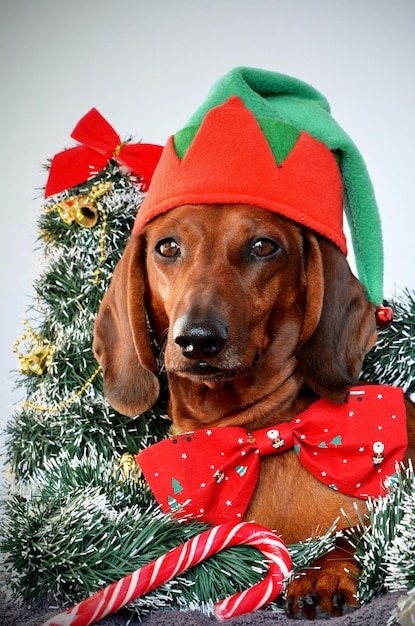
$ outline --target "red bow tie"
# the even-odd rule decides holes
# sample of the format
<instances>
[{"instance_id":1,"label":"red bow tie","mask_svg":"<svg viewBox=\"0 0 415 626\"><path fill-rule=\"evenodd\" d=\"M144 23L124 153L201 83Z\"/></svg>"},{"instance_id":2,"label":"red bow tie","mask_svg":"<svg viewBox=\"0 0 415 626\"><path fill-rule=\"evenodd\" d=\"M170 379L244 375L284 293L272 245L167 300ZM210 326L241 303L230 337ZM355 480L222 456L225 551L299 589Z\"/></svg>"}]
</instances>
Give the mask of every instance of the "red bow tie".
<instances>
[{"instance_id":1,"label":"red bow tie","mask_svg":"<svg viewBox=\"0 0 415 626\"><path fill-rule=\"evenodd\" d=\"M111 159L115 159L119 165L123 165L130 171L141 178L143 190L147 189L163 149L160 145L138 143L134 144L123 143L114 129L96 109L92 108L86 115L81 118L72 132L71 137L83 144L57 153L52 160L45 191L45 197L55 194L85 182L96 175L106 167Z\"/></svg>"},{"instance_id":2,"label":"red bow tie","mask_svg":"<svg viewBox=\"0 0 415 626\"><path fill-rule=\"evenodd\" d=\"M316 402L290 422L251 432L241 427L228 427L198 430L164 440L140 452L136 458L156 498L165 512L173 512L179 516L191 516L215 524L238 520L243 517L257 482L261 457L294 449L304 467L327 486L357 498L377 497L385 493L384 482L396 472L396 464L402 461L407 445L406 414L402 389L385 386L352 387L347 402L340 406L323 399Z\"/></svg>"}]
</instances>

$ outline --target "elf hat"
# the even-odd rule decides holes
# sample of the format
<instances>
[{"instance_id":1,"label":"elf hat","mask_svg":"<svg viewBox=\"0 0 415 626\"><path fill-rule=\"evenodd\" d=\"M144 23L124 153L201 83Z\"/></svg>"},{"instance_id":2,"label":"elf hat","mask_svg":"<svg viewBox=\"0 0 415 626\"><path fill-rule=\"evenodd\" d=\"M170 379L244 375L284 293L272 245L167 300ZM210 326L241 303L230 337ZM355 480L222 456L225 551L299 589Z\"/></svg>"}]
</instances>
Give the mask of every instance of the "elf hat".
<instances>
[{"instance_id":1,"label":"elf hat","mask_svg":"<svg viewBox=\"0 0 415 626\"><path fill-rule=\"evenodd\" d=\"M138 233L151 219L179 205L206 203L242 203L255 205L289 218L327 237L346 255L347 250L343 226L343 209L348 219L359 278L366 288L370 301L377 305L383 300L383 250L380 218L371 182L364 162L356 146L331 116L329 104L323 95L306 83L282 74L251 68L235 68L214 85L206 101L191 118L185 128L169 138L153 177L146 197L137 214L133 234Z\"/></svg>"}]
</instances>

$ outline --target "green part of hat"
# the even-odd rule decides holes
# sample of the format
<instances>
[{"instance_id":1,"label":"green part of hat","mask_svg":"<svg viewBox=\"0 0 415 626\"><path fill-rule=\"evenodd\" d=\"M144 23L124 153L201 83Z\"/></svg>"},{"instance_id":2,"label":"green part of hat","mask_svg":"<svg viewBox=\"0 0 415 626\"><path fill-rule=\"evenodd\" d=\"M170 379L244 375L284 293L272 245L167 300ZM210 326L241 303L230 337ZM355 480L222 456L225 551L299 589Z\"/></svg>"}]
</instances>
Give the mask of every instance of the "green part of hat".
<instances>
[{"instance_id":1,"label":"green part of hat","mask_svg":"<svg viewBox=\"0 0 415 626\"><path fill-rule=\"evenodd\" d=\"M218 81L213 87L204 103L189 120L183 135L177 142L178 149L186 151L203 119L210 109L223 103L233 96L238 96L257 118L275 156L277 163L281 163L288 148L290 140L281 147L278 139L273 143L273 134L270 130L272 125L269 120L279 120L306 132L326 145L335 155L338 161L343 181L344 209L349 225L359 278L366 288L370 301L379 305L383 298L383 247L380 217L371 181L364 161L358 149L351 139L331 116L330 106L326 98L317 90L306 83L292 77L278 73L247 67L240 67L232 70Z\"/></svg>"},{"instance_id":2,"label":"green part of hat","mask_svg":"<svg viewBox=\"0 0 415 626\"><path fill-rule=\"evenodd\" d=\"M273 119L262 117L256 117L257 121L268 142L277 164L279 166L291 152L297 142L301 131L289 124ZM180 159L183 159L201 125L192 125L185 128L175 134L174 139L175 150Z\"/></svg>"}]
</instances>

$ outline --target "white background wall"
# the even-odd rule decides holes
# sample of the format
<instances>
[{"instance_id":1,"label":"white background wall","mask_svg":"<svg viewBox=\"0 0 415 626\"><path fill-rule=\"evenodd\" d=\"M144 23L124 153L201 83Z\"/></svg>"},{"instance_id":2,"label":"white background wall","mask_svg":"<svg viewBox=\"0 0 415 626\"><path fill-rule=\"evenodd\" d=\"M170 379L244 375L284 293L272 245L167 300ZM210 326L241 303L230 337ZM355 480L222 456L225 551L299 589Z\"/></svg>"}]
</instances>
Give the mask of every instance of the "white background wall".
<instances>
[{"instance_id":1,"label":"white background wall","mask_svg":"<svg viewBox=\"0 0 415 626\"><path fill-rule=\"evenodd\" d=\"M36 216L42 205L40 187L47 181L42 165L57 152L73 144L69 135L78 120L94 105L123 137L133 135L138 140L163 144L169 135L180 128L204 99L210 86L233 66L248 65L290 74L311 83L329 98L334 116L353 138L365 158L375 186L383 223L386 262L385 295L390 296L405 287L414 288L415 242L414 182L415 176L415 72L415 0L228 0L2 0L0 7L0 139L1 215L0 336L0 429L4 425L19 394L13 393L13 374L18 362L12 351L14 341L22 335L24 315L33 295L32 282L36 272Z\"/></svg>"}]
</instances>

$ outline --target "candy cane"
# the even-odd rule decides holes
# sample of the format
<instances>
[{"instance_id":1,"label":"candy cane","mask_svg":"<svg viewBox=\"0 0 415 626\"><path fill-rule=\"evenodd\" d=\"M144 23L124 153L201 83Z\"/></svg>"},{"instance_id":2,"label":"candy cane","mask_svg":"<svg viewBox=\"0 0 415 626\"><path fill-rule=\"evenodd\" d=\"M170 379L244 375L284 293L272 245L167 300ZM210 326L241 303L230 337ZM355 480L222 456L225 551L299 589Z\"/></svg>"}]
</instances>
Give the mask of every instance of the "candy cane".
<instances>
[{"instance_id":1,"label":"candy cane","mask_svg":"<svg viewBox=\"0 0 415 626\"><path fill-rule=\"evenodd\" d=\"M45 622L42 626L89 626L130 603L135 599L147 593L216 553L231 546L244 544L253 546L262 552L269 564L269 569L265 578L254 586L217 603L215 607L215 616L221 621L252 611L266 605L277 597L281 592L284 580L289 575L292 566L288 550L281 540L271 531L254 523L243 522L238 524L229 523L216 526L191 539L162 556L96 593L68 610Z\"/></svg>"}]
</instances>

